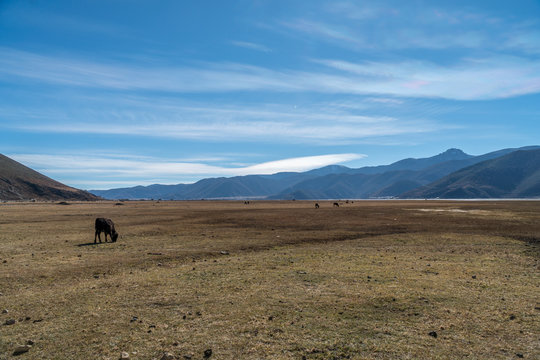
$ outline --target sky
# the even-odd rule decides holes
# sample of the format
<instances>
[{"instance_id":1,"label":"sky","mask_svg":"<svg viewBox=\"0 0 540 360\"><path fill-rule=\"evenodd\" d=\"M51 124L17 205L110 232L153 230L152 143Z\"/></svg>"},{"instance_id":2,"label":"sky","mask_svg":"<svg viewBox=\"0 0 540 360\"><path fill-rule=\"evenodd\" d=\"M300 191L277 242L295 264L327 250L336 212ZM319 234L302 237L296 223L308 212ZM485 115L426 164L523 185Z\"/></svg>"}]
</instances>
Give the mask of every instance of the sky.
<instances>
[{"instance_id":1,"label":"sky","mask_svg":"<svg viewBox=\"0 0 540 360\"><path fill-rule=\"evenodd\" d=\"M540 145L540 2L536 0L502 1L398 1L240 0L236 1L64 0L0 0L0 152L60 182L82 189L107 189L139 185L191 183L203 178L307 170L333 164L354 167L387 164L407 157L428 157L456 147L474 156L503 148Z\"/></svg>"}]
</instances>

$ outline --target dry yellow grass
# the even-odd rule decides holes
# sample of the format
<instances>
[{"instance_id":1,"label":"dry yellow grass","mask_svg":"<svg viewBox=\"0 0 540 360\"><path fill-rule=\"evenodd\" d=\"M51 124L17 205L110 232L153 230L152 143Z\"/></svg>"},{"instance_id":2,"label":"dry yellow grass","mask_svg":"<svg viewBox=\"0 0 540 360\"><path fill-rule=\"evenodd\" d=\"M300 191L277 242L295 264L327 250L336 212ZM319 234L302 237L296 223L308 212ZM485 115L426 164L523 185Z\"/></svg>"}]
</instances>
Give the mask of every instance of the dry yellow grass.
<instances>
[{"instance_id":1,"label":"dry yellow grass","mask_svg":"<svg viewBox=\"0 0 540 360\"><path fill-rule=\"evenodd\" d=\"M36 342L20 359L117 359L124 350L133 359L159 359L166 350L178 358L202 359L204 350L212 349L212 359L431 359L540 358L539 242L540 234L540 202L450 202L412 201L343 203L338 209L323 201L320 209L314 209L313 202L197 202L127 202L121 206L110 202L63 205L51 204L0 204L0 311L7 308L8 314L0 314L0 359L11 358L15 347L30 340ZM93 220L100 215L114 219L121 237L117 243L93 245ZM2 325L11 318L16 324Z\"/></svg>"}]
</instances>

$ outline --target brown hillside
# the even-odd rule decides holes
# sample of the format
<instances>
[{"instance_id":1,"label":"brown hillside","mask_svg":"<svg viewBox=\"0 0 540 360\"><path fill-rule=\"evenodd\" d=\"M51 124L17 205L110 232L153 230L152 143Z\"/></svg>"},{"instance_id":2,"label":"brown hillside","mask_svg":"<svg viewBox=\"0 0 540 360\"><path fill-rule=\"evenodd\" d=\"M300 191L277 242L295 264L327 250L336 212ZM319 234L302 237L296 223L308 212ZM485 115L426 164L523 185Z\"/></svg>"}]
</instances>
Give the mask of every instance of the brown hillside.
<instances>
[{"instance_id":1,"label":"brown hillside","mask_svg":"<svg viewBox=\"0 0 540 360\"><path fill-rule=\"evenodd\" d=\"M99 198L85 191L70 187L58 182L11 159L1 154L0 155L0 200L27 200L31 199L42 200L97 200Z\"/></svg>"}]
</instances>

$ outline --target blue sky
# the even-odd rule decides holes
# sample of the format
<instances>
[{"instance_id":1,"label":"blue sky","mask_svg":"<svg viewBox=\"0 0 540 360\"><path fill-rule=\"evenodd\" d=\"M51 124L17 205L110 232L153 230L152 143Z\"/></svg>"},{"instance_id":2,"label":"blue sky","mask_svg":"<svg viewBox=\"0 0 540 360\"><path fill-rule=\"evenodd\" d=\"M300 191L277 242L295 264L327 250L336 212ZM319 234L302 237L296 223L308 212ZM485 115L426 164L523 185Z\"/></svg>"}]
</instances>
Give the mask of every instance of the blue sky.
<instances>
[{"instance_id":1,"label":"blue sky","mask_svg":"<svg viewBox=\"0 0 540 360\"><path fill-rule=\"evenodd\" d=\"M0 1L0 152L68 185L86 189L103 189L135 185L188 183L207 177L308 170L330 164L341 164L351 167L385 164L407 157L428 157L454 146L475 155L503 148L540 144L540 3L536 1L281 1L277 0L227 1L146 1L142 0L72 1Z\"/></svg>"}]
</instances>

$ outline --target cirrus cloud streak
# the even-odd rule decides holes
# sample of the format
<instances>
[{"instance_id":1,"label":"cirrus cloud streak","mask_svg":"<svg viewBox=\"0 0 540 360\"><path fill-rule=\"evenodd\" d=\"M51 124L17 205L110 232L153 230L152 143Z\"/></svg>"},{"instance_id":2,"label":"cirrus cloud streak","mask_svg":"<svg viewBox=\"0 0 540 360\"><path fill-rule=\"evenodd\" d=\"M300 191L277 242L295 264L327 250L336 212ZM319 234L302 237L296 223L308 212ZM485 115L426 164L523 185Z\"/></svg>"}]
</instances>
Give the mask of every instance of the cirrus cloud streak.
<instances>
[{"instance_id":1,"label":"cirrus cloud streak","mask_svg":"<svg viewBox=\"0 0 540 360\"><path fill-rule=\"evenodd\" d=\"M198 66L153 67L144 65L119 65L41 55L0 47L0 78L9 81L24 79L57 85L127 91L142 91L178 93L200 93L249 91L272 92L307 92L329 94L374 94L404 97L441 98L460 100L479 100L511 97L540 91L540 64L536 60L512 56L465 59L449 67L424 61L374 62L351 63L347 61L327 59L313 59L312 63L319 67L310 71L290 69L274 69L238 63L203 63Z\"/></svg>"}]
</instances>

